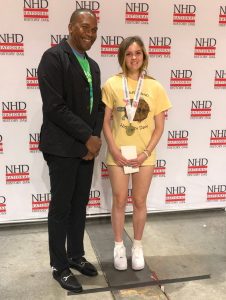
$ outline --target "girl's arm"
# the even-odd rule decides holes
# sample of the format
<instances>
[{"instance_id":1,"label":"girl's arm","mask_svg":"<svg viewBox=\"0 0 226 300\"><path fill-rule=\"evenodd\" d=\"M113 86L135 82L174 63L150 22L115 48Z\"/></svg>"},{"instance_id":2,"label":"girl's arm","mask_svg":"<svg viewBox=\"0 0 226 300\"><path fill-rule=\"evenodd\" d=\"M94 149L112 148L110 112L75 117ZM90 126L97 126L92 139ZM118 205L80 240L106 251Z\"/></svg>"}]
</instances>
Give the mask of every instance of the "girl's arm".
<instances>
[{"instance_id":1,"label":"girl's arm","mask_svg":"<svg viewBox=\"0 0 226 300\"><path fill-rule=\"evenodd\" d=\"M148 144L146 149L142 153L138 154L137 158L129 161L130 165L133 167L139 167L151 154L151 153L154 149L158 143L162 135L164 129L165 117L164 111L154 117L155 127L151 138Z\"/></svg>"},{"instance_id":2,"label":"girl's arm","mask_svg":"<svg viewBox=\"0 0 226 300\"><path fill-rule=\"evenodd\" d=\"M118 166L123 166L128 165L128 160L125 159L122 155L120 150L115 143L112 133L111 127L111 123L112 109L106 106L105 109L104 121L103 126L103 130L106 141L108 145L108 148L115 161Z\"/></svg>"}]
</instances>

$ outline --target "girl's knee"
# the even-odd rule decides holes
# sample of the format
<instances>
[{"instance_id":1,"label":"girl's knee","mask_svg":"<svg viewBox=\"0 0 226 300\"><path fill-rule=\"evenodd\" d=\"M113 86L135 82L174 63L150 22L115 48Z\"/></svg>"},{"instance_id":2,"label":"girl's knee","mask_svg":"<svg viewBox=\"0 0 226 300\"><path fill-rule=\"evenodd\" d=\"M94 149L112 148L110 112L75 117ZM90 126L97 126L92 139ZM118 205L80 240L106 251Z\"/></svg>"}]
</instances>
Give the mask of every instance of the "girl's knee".
<instances>
[{"instance_id":1,"label":"girl's knee","mask_svg":"<svg viewBox=\"0 0 226 300\"><path fill-rule=\"evenodd\" d=\"M127 201L127 197L123 196L115 196L113 200L113 206L116 208L120 209L124 209L126 207Z\"/></svg>"},{"instance_id":2,"label":"girl's knee","mask_svg":"<svg viewBox=\"0 0 226 300\"><path fill-rule=\"evenodd\" d=\"M138 209L138 210L142 209L146 209L146 199L133 199L133 205L134 209Z\"/></svg>"}]
</instances>

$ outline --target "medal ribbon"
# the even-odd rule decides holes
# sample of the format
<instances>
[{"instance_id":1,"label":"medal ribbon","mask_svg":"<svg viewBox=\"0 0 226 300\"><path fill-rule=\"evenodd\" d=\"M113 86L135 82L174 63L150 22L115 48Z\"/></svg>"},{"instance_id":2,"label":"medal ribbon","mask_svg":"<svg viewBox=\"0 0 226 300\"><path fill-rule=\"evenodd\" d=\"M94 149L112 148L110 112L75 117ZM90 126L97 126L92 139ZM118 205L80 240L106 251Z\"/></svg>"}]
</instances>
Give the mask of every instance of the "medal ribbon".
<instances>
[{"instance_id":1,"label":"medal ribbon","mask_svg":"<svg viewBox=\"0 0 226 300\"><path fill-rule=\"evenodd\" d=\"M130 123L133 121L136 111L137 108L139 103L140 97L141 92L144 79L144 74L143 72L140 76L137 84L135 93L134 98L132 104L130 102L130 98L129 94L128 83L126 78L124 75L122 76L123 92L124 96L124 100L126 103L126 110L128 119Z\"/></svg>"}]
</instances>

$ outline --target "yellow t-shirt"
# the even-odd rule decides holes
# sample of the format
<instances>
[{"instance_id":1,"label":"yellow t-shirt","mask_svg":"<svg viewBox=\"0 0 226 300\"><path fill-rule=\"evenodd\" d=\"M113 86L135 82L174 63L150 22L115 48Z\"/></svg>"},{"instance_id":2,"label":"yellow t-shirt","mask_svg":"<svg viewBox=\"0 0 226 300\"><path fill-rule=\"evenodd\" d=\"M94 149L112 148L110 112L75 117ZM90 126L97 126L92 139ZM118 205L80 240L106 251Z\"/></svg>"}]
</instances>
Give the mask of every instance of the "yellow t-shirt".
<instances>
[{"instance_id":1,"label":"yellow t-shirt","mask_svg":"<svg viewBox=\"0 0 226 300\"><path fill-rule=\"evenodd\" d=\"M126 130L130 124L128 120L125 105L122 82L122 75L118 74L109 78L104 85L102 91L102 100L112 111L112 134L116 144L120 149L120 146L135 145L137 149L137 154L141 153L147 146L150 140L155 127L154 117L163 111L167 110L172 106L164 89L160 83L148 76L145 76L141 92L138 106L132 124L135 128L135 132L131 135L127 135ZM128 87L131 101L133 99L138 81L128 78ZM154 150L151 155L144 161L143 165L154 165L156 161L156 151ZM108 150L106 161L107 165L116 165L115 161Z\"/></svg>"}]
</instances>

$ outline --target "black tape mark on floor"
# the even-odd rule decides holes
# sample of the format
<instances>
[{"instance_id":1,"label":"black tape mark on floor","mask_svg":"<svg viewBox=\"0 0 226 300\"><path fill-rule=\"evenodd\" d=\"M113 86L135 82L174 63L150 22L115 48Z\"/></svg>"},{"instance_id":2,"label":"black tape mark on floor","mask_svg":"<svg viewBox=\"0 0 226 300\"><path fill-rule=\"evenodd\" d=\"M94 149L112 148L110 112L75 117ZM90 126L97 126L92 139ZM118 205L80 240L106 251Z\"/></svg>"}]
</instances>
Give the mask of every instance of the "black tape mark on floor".
<instances>
[{"instance_id":1,"label":"black tape mark on floor","mask_svg":"<svg viewBox=\"0 0 226 300\"><path fill-rule=\"evenodd\" d=\"M137 288L150 286L170 284L175 283L192 281L199 280L209 279L211 278L210 274L205 274L207 275L194 276L190 277L186 277L170 279L165 279L156 281L142 282L134 284L121 285L117 286L108 287L91 289L84 290L82 293L78 293L81 294L87 294L101 292L123 290ZM79 295L69 292L68 292L68 295Z\"/></svg>"}]
</instances>

